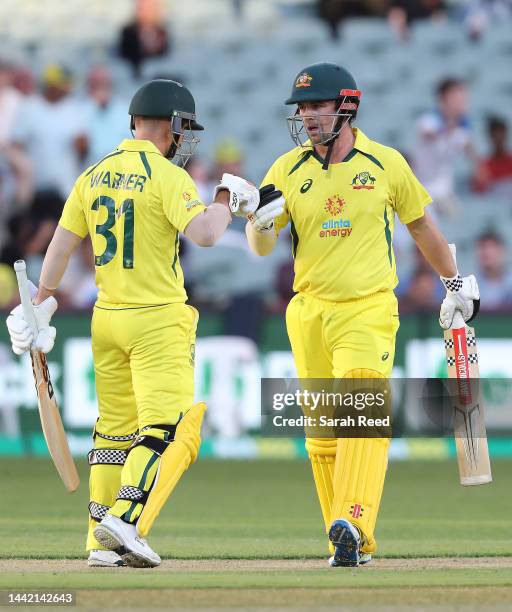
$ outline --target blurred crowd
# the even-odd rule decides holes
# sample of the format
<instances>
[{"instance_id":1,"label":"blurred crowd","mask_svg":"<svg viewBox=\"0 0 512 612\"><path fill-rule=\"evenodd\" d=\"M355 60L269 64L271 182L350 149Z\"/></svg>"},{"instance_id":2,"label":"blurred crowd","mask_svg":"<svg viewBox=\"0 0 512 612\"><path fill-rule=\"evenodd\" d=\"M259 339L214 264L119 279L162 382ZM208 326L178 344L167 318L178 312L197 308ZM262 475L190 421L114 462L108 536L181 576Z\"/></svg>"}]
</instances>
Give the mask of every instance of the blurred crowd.
<instances>
[{"instance_id":1,"label":"blurred crowd","mask_svg":"<svg viewBox=\"0 0 512 612\"><path fill-rule=\"evenodd\" d=\"M43 257L59 218L65 200L79 172L114 149L123 138L130 137L127 109L129 101L116 95L115 78L106 63L93 66L86 75L74 75L68 66L49 64L41 75L33 73L29 66L12 65L0 59L0 308L7 308L16 298L16 288L11 266L18 257L26 259L30 278L38 279ZM501 198L512 209L512 152L507 121L498 115L487 117L487 151L477 151L472 141L471 104L465 82L451 77L437 84L437 105L417 119L415 146L403 152L435 201L430 208L438 219L455 216L462 205L460 192ZM201 308L223 314L225 332L259 339L263 319L267 312L282 312L292 295L293 264L289 239L284 231L273 254L263 260L255 258L247 248L242 222L234 222L218 246L206 254L183 238L181 248L181 259L191 300ZM338 25L344 18L358 14L385 15L398 36L407 38L407 26L417 18L443 19L448 7L441 0L362 2L325 0L318 2L321 16L331 24L334 37L338 35ZM483 228L475 246L478 279L483 297L482 310L512 310L512 276L507 265L507 245L499 227ZM137 76L145 59L172 52L172 39L159 13L159 4L149 0L138 0L133 21L127 24L119 34L118 55L127 61ZM224 172L245 176L257 183L262 177L246 175L244 152L235 140L218 142L212 159L194 157L187 167L205 202L211 201L214 186ZM405 275L401 275L398 290L402 313L420 313L436 311L442 299L442 286L418 252ZM62 308L89 309L95 301L94 267L90 242L85 239L66 272L58 298ZM512 10L512 0L480 1L460 3L459 13L473 35ZM456 170L462 157L470 168L461 186ZM397 234L398 253L407 241L407 234ZM243 1L235 2L235 10L243 16Z\"/></svg>"},{"instance_id":2,"label":"blurred crowd","mask_svg":"<svg viewBox=\"0 0 512 612\"><path fill-rule=\"evenodd\" d=\"M344 20L354 17L379 17L387 20L398 40L406 41L410 38L412 25L416 22L422 20L430 20L441 22L450 18L458 21L465 30L470 40L478 40L496 22L500 22L507 19L512 21L512 0L317 0L317 11L320 17L326 21L333 37L337 38L342 35L342 24Z\"/></svg>"}]
</instances>

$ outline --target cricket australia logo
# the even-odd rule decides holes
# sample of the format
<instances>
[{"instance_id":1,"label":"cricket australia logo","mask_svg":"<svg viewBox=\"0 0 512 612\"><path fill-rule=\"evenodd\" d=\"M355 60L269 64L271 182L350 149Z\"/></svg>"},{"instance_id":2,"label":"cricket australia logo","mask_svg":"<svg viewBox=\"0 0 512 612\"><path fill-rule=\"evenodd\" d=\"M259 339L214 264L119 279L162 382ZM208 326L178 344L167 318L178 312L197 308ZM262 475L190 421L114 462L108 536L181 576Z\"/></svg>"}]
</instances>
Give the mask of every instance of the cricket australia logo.
<instances>
[{"instance_id":1,"label":"cricket australia logo","mask_svg":"<svg viewBox=\"0 0 512 612\"><path fill-rule=\"evenodd\" d=\"M302 88L309 87L311 86L310 82L312 81L312 76L306 73L301 73L297 78L295 83L295 87L298 88Z\"/></svg>"},{"instance_id":2,"label":"cricket australia logo","mask_svg":"<svg viewBox=\"0 0 512 612\"><path fill-rule=\"evenodd\" d=\"M352 182L352 189L360 190L361 189L367 189L369 190L374 189L374 183L376 182L376 178L369 173L368 171L358 173L353 179Z\"/></svg>"}]
</instances>

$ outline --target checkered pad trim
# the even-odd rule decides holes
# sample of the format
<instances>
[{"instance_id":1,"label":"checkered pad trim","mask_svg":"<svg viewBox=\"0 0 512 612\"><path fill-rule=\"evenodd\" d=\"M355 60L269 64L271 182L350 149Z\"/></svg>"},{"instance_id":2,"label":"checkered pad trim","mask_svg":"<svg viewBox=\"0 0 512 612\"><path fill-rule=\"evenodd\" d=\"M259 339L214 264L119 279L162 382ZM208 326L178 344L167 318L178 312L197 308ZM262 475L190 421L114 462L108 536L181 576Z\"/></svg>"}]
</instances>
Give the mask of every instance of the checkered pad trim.
<instances>
[{"instance_id":1,"label":"checkered pad trim","mask_svg":"<svg viewBox=\"0 0 512 612\"><path fill-rule=\"evenodd\" d=\"M448 366L452 366L455 365L455 359L452 357L448 357L447 360Z\"/></svg>"},{"instance_id":2,"label":"checkered pad trim","mask_svg":"<svg viewBox=\"0 0 512 612\"><path fill-rule=\"evenodd\" d=\"M96 502L90 502L88 506L89 512L92 519L99 522L105 517L110 507Z\"/></svg>"},{"instance_id":3,"label":"checkered pad trim","mask_svg":"<svg viewBox=\"0 0 512 612\"><path fill-rule=\"evenodd\" d=\"M445 340L445 348L453 348L454 346L454 344L453 339L447 339L449 340Z\"/></svg>"},{"instance_id":4,"label":"checkered pad trim","mask_svg":"<svg viewBox=\"0 0 512 612\"><path fill-rule=\"evenodd\" d=\"M449 278L441 277L442 282L447 290L453 293L455 293L461 290L463 285L463 281L460 275L453 278Z\"/></svg>"},{"instance_id":5,"label":"checkered pad trim","mask_svg":"<svg viewBox=\"0 0 512 612\"><path fill-rule=\"evenodd\" d=\"M88 455L88 459L89 465L99 465L103 464L114 465L124 465L128 453L126 450L114 449L92 449Z\"/></svg>"},{"instance_id":6,"label":"checkered pad trim","mask_svg":"<svg viewBox=\"0 0 512 612\"><path fill-rule=\"evenodd\" d=\"M475 336L468 336L467 339L467 346L476 346L476 340Z\"/></svg>"},{"instance_id":7,"label":"checkered pad trim","mask_svg":"<svg viewBox=\"0 0 512 612\"><path fill-rule=\"evenodd\" d=\"M478 358L477 354L472 354L468 355L468 361L470 364L474 364L478 363Z\"/></svg>"},{"instance_id":8,"label":"checkered pad trim","mask_svg":"<svg viewBox=\"0 0 512 612\"><path fill-rule=\"evenodd\" d=\"M128 441L133 440L137 437L138 433L138 431L134 432L135 433L125 435L117 436L112 436L100 433L101 432L95 431L95 435L103 439L114 441Z\"/></svg>"},{"instance_id":9,"label":"checkered pad trim","mask_svg":"<svg viewBox=\"0 0 512 612\"><path fill-rule=\"evenodd\" d=\"M119 491L117 499L121 499L131 501L139 502L143 503L147 496L146 492L136 487L130 486L122 486Z\"/></svg>"}]
</instances>

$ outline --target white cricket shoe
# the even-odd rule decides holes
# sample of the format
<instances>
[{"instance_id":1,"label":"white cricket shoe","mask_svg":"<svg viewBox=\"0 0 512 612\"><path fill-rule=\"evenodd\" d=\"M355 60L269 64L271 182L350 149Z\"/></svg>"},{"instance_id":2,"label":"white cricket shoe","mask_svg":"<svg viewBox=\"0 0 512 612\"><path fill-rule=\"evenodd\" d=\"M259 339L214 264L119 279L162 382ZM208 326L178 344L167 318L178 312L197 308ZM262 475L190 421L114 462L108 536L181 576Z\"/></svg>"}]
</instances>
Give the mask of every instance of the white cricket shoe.
<instances>
[{"instance_id":1,"label":"white cricket shoe","mask_svg":"<svg viewBox=\"0 0 512 612\"><path fill-rule=\"evenodd\" d=\"M117 567L126 565L121 557L113 551L109 550L94 549L89 552L88 563L89 567Z\"/></svg>"},{"instance_id":2,"label":"white cricket shoe","mask_svg":"<svg viewBox=\"0 0 512 612\"><path fill-rule=\"evenodd\" d=\"M106 548L117 553L129 567L155 567L161 564L161 559L158 554L152 550L145 539L138 536L135 525L127 523L119 518L108 513L94 530L94 535L100 544Z\"/></svg>"}]
</instances>

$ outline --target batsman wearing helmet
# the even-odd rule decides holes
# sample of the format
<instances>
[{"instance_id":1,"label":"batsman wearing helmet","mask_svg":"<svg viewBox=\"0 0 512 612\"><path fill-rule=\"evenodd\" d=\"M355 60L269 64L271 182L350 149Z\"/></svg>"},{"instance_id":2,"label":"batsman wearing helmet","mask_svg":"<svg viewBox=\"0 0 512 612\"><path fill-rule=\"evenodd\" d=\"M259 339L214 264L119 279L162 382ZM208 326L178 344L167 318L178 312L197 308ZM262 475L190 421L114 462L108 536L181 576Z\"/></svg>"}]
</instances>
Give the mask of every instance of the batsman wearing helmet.
<instances>
[{"instance_id":1,"label":"batsman wearing helmet","mask_svg":"<svg viewBox=\"0 0 512 612\"><path fill-rule=\"evenodd\" d=\"M440 275L448 291L441 309L440 324L449 328L456 309L461 310L466 321L476 315L479 295L475 277L460 278L446 241L424 209L432 200L399 152L372 140L354 125L362 95L352 75L342 67L328 63L319 63L301 70L294 80L291 94L285 104L297 105L295 113L288 120L290 133L296 147L276 160L263 180L270 202L255 213L267 209L265 223L258 223L251 214L246 229L248 241L254 253L265 255L271 252L280 231L289 224L294 258L294 295L286 311L287 329L299 378L389 378L392 372L396 335L399 325L397 301L393 291L398 282L392 243L395 218L406 225L426 259ZM375 528L387 466L389 438L307 438L306 443L331 553L330 566L355 566L369 561L376 549ZM272 202L279 202L283 212L272 208Z\"/></svg>"},{"instance_id":2,"label":"batsman wearing helmet","mask_svg":"<svg viewBox=\"0 0 512 612\"><path fill-rule=\"evenodd\" d=\"M35 339L18 306L7 320L14 351L20 355L32 346L47 353L53 346L56 331L49 322L58 305L53 297L73 251L88 233L92 240L99 293L92 319L92 344L99 413L94 432L94 447L89 454L90 474L89 530L86 544L90 565L150 567L160 564L160 558L144 540L160 510L185 470L196 459L200 442L200 429L206 405L193 403L193 377L195 340L198 312L187 304L179 253L179 232L203 247L213 246L231 222L231 213L245 216L258 207L259 190L242 179L228 174L215 192L214 203L205 207L191 178L183 168L199 140L194 134L204 128L196 121L195 102L188 89L175 81L159 79L147 83L135 93L129 108L134 139L123 140L117 149L86 170L75 183L45 257L34 305L39 331Z\"/></svg>"}]
</instances>

